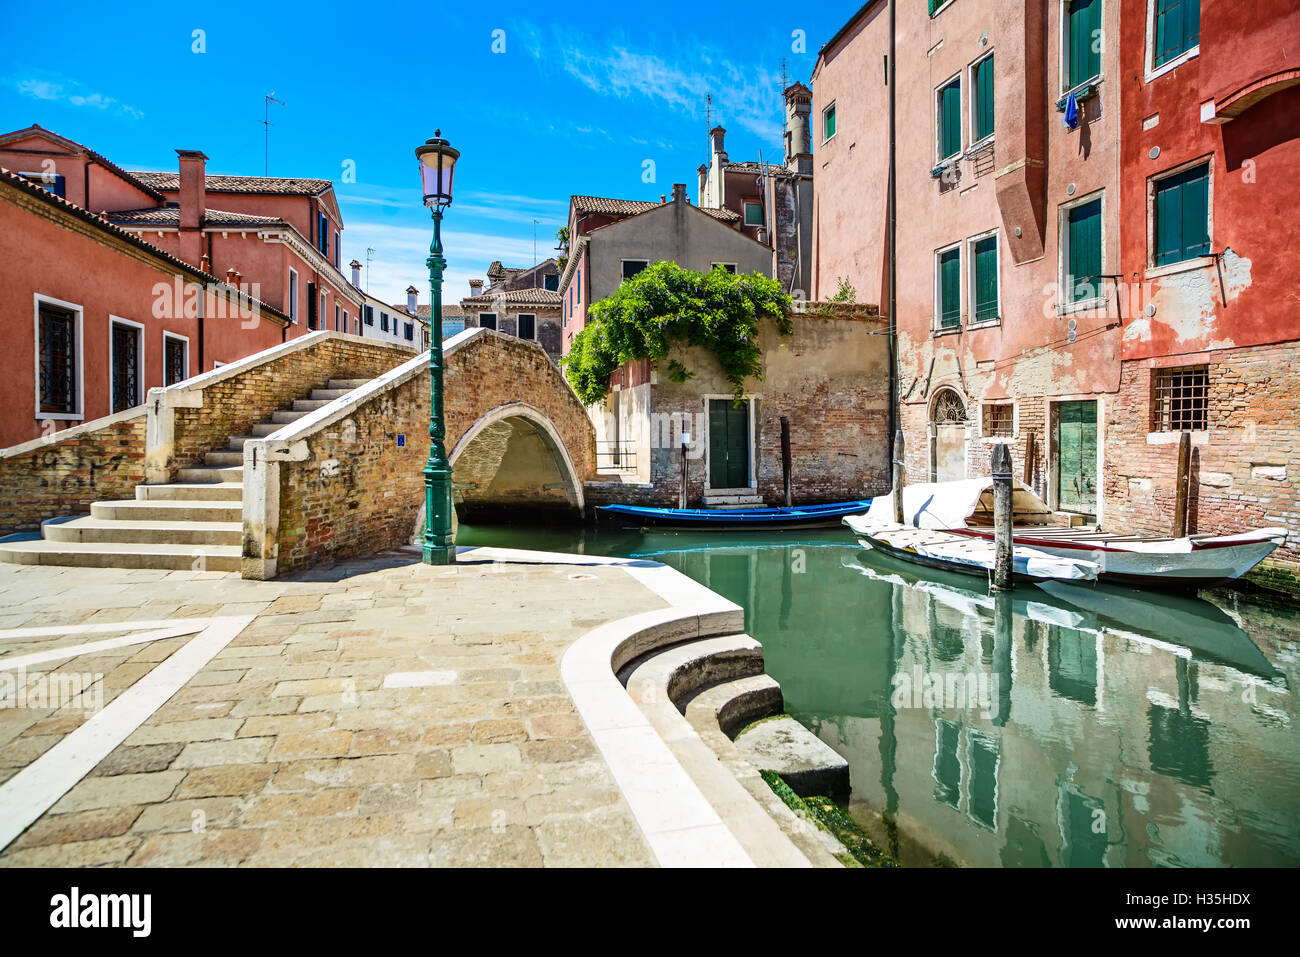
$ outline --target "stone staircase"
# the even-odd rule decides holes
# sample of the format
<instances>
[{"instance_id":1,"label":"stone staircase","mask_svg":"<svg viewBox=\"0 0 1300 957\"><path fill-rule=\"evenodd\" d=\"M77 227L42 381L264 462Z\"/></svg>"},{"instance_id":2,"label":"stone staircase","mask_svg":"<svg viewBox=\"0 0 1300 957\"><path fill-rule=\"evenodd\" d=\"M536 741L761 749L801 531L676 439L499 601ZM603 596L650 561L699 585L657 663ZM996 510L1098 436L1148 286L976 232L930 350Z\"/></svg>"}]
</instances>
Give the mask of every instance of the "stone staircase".
<instances>
[{"instance_id":1,"label":"stone staircase","mask_svg":"<svg viewBox=\"0 0 1300 957\"><path fill-rule=\"evenodd\" d=\"M370 381L365 379L337 379L310 393L310 398L295 400L290 408L274 412L269 421L252 426L250 435L230 436L226 448L207 452L203 464L178 470L174 484L137 485L135 500L92 502L90 515L62 517L43 522L41 539L14 537L0 542L0 562L94 567L139 568L228 572L240 570L242 549L243 447L248 440L269 435L309 413L328 404Z\"/></svg>"},{"instance_id":2,"label":"stone staircase","mask_svg":"<svg viewBox=\"0 0 1300 957\"><path fill-rule=\"evenodd\" d=\"M710 489L702 498L703 507L719 509L764 508L764 501L754 488L735 488L733 489Z\"/></svg>"}]
</instances>

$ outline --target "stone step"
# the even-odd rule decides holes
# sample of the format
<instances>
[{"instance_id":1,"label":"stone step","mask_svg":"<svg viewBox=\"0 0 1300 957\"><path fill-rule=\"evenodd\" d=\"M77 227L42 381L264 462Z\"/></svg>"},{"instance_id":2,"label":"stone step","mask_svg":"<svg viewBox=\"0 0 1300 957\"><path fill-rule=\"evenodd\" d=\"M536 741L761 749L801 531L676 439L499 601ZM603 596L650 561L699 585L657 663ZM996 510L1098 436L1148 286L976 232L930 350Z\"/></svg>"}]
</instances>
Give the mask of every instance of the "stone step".
<instances>
[{"instance_id":1,"label":"stone step","mask_svg":"<svg viewBox=\"0 0 1300 957\"><path fill-rule=\"evenodd\" d=\"M20 564L145 569L199 570L229 572L239 570L241 562L241 545L138 544L107 542L61 542L32 539L28 541L0 543L0 560Z\"/></svg>"},{"instance_id":2,"label":"stone step","mask_svg":"<svg viewBox=\"0 0 1300 957\"><path fill-rule=\"evenodd\" d=\"M674 704L690 697L701 689L718 683L761 674L764 668L762 645L744 633L684 642L651 652L626 664L616 675L638 702L643 694L664 693Z\"/></svg>"},{"instance_id":3,"label":"stone step","mask_svg":"<svg viewBox=\"0 0 1300 957\"><path fill-rule=\"evenodd\" d=\"M330 379L327 384L328 389L349 391L361 387L372 380L367 379Z\"/></svg>"},{"instance_id":4,"label":"stone step","mask_svg":"<svg viewBox=\"0 0 1300 957\"><path fill-rule=\"evenodd\" d=\"M761 720L741 731L734 739L736 747L754 767L778 773L788 786L799 796L826 795L837 801L847 801L850 791L850 775L848 762L818 737L791 717L784 715Z\"/></svg>"},{"instance_id":5,"label":"stone step","mask_svg":"<svg viewBox=\"0 0 1300 957\"><path fill-rule=\"evenodd\" d=\"M744 509L765 507L762 499L749 502L737 502L721 504L707 499L703 501L703 507L709 509L725 510L732 509Z\"/></svg>"},{"instance_id":6,"label":"stone step","mask_svg":"<svg viewBox=\"0 0 1300 957\"><path fill-rule=\"evenodd\" d=\"M257 437L250 435L242 435L238 436L231 436L228 440L227 450L238 452L242 455L242 451L245 443L250 440Z\"/></svg>"},{"instance_id":7,"label":"stone step","mask_svg":"<svg viewBox=\"0 0 1300 957\"><path fill-rule=\"evenodd\" d=\"M333 399L297 399L293 401L292 410L307 412L315 410L329 404Z\"/></svg>"},{"instance_id":8,"label":"stone step","mask_svg":"<svg viewBox=\"0 0 1300 957\"><path fill-rule=\"evenodd\" d=\"M136 486L136 500L143 501L242 502L243 486L241 482L232 482L141 485Z\"/></svg>"},{"instance_id":9,"label":"stone step","mask_svg":"<svg viewBox=\"0 0 1300 957\"><path fill-rule=\"evenodd\" d=\"M279 410L272 413L271 422L281 425L293 422L308 414L306 411Z\"/></svg>"},{"instance_id":10,"label":"stone step","mask_svg":"<svg viewBox=\"0 0 1300 957\"><path fill-rule=\"evenodd\" d=\"M255 424L251 428L252 437L264 437L268 436L282 428L285 423L277 423L273 421L271 422Z\"/></svg>"},{"instance_id":11,"label":"stone step","mask_svg":"<svg viewBox=\"0 0 1300 957\"><path fill-rule=\"evenodd\" d=\"M204 458L205 464L212 467L220 468L238 466L242 468L243 459L241 446L241 451L233 451L229 449L207 452Z\"/></svg>"},{"instance_id":12,"label":"stone step","mask_svg":"<svg viewBox=\"0 0 1300 957\"><path fill-rule=\"evenodd\" d=\"M242 464L242 457L238 457L239 461L226 466L214 467L202 467L182 468L177 470L176 478L178 483L235 483L242 482L243 473ZM237 453L224 453L235 457Z\"/></svg>"},{"instance_id":13,"label":"stone step","mask_svg":"<svg viewBox=\"0 0 1300 957\"><path fill-rule=\"evenodd\" d=\"M322 401L331 401L347 394L352 390L348 389L337 389L333 388L321 389L312 389L310 400Z\"/></svg>"},{"instance_id":14,"label":"stone step","mask_svg":"<svg viewBox=\"0 0 1300 957\"><path fill-rule=\"evenodd\" d=\"M700 691L689 699L681 702L686 718L697 728L710 721L730 739L747 726L760 719L782 713L784 709L783 695L779 684L770 676L764 673L717 683Z\"/></svg>"},{"instance_id":15,"label":"stone step","mask_svg":"<svg viewBox=\"0 0 1300 957\"><path fill-rule=\"evenodd\" d=\"M68 520L58 519L48 521L42 525L42 533L45 540L53 542L105 542L147 544L211 545L242 545L242 522L135 521L119 520L107 520L84 516Z\"/></svg>"},{"instance_id":16,"label":"stone step","mask_svg":"<svg viewBox=\"0 0 1300 957\"><path fill-rule=\"evenodd\" d=\"M242 501L127 500L91 503L91 517L102 520L206 522L242 522Z\"/></svg>"}]
</instances>

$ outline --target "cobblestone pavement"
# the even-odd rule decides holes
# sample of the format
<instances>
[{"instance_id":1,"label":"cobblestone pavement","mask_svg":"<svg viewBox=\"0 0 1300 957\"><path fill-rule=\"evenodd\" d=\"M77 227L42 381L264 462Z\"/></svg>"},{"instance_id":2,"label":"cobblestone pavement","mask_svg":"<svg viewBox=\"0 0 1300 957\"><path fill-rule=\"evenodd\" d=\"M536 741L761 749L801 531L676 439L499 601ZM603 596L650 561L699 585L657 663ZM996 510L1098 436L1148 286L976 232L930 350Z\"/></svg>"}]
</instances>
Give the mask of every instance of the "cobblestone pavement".
<instances>
[{"instance_id":1,"label":"cobblestone pavement","mask_svg":"<svg viewBox=\"0 0 1300 957\"><path fill-rule=\"evenodd\" d=\"M629 810L577 714L559 676L559 657L572 641L603 622L663 607L665 602L615 566L478 561L447 568L426 567L411 552L395 552L266 583L226 574L0 565L0 680L0 775L0 808L9 813L60 776L69 776L71 787L0 852L0 865L649 865L655 863ZM64 741L94 713L82 700L41 700L39 686L55 691L51 676L100 675L104 706L126 693L115 715L156 693L167 669L181 666L224 619L250 617L248 624L147 717L83 776ZM61 661L52 649L97 643ZM174 634L181 621L190 622L190 634Z\"/></svg>"}]
</instances>

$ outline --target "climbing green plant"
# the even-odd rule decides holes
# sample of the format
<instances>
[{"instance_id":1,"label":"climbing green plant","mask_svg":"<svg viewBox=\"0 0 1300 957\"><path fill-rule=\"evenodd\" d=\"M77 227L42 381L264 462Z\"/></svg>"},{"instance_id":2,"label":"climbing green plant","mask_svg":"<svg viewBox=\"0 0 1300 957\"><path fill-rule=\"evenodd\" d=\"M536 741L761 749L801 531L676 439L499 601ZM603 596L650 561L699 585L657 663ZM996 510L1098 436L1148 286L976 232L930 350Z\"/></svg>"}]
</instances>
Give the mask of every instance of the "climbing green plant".
<instances>
[{"instance_id":1,"label":"climbing green plant","mask_svg":"<svg viewBox=\"0 0 1300 957\"><path fill-rule=\"evenodd\" d=\"M564 363L566 377L585 405L602 401L608 393L610 376L624 363L644 359L667 361L673 345L697 346L712 351L736 397L741 398L745 378L761 378L761 350L759 346L759 323L764 319L774 320L780 333L789 337L793 330L789 312L791 300L777 280L757 274L743 275L716 269L706 273L684 269L671 262L657 262L621 284L615 292L592 305L586 326L576 335ZM682 382L696 374L674 358L667 363L667 373L673 381Z\"/></svg>"}]
</instances>

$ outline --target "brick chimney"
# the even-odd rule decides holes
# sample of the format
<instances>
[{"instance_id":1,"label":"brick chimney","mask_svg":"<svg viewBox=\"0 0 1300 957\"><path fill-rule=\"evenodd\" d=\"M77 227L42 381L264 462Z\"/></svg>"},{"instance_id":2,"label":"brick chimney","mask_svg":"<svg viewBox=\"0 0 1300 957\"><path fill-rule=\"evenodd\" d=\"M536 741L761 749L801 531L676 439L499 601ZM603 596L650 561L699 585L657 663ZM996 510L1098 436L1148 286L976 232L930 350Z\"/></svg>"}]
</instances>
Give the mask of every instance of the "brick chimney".
<instances>
[{"instance_id":1,"label":"brick chimney","mask_svg":"<svg viewBox=\"0 0 1300 957\"><path fill-rule=\"evenodd\" d=\"M725 128L719 125L710 130L711 152L718 159L723 162L727 162L727 154L724 147Z\"/></svg>"},{"instance_id":2,"label":"brick chimney","mask_svg":"<svg viewBox=\"0 0 1300 957\"><path fill-rule=\"evenodd\" d=\"M702 206L705 205L705 198L708 184L709 168L709 164L701 164L697 169L698 177L697 204Z\"/></svg>"},{"instance_id":3,"label":"brick chimney","mask_svg":"<svg viewBox=\"0 0 1300 957\"><path fill-rule=\"evenodd\" d=\"M672 186L672 192L673 202L685 204L687 202L686 191L686 184L682 183L674 183Z\"/></svg>"},{"instance_id":4,"label":"brick chimney","mask_svg":"<svg viewBox=\"0 0 1300 957\"><path fill-rule=\"evenodd\" d=\"M179 206L180 210L179 235L180 242L179 257L194 265L200 264L202 241L201 226L206 205L205 186L205 165L207 158L200 150L177 150L179 161Z\"/></svg>"},{"instance_id":5,"label":"brick chimney","mask_svg":"<svg viewBox=\"0 0 1300 957\"><path fill-rule=\"evenodd\" d=\"M349 264L352 271L352 276L351 281L354 287L361 289L361 274L362 264L358 261L354 259Z\"/></svg>"},{"instance_id":6,"label":"brick chimney","mask_svg":"<svg viewBox=\"0 0 1300 957\"><path fill-rule=\"evenodd\" d=\"M471 279L469 282L471 292L470 293L471 296L477 296L481 294L483 289L484 281L480 279Z\"/></svg>"},{"instance_id":7,"label":"brick chimney","mask_svg":"<svg viewBox=\"0 0 1300 957\"><path fill-rule=\"evenodd\" d=\"M414 316L418 314L418 289L413 285L409 285L406 290L407 296L407 309L408 313Z\"/></svg>"},{"instance_id":8,"label":"brick chimney","mask_svg":"<svg viewBox=\"0 0 1300 957\"><path fill-rule=\"evenodd\" d=\"M226 270L225 277L225 281L227 284L232 286L237 284L237 276L238 274L235 268L232 266Z\"/></svg>"}]
</instances>

